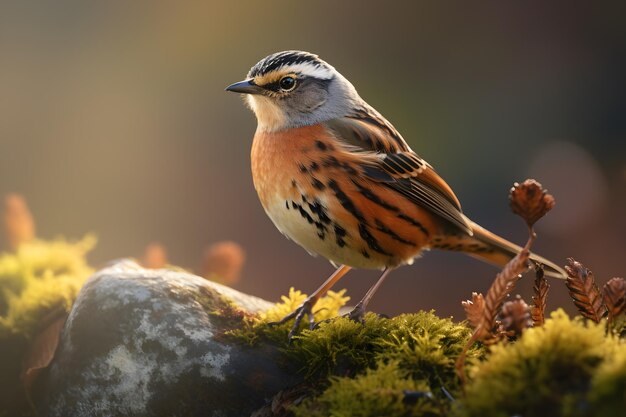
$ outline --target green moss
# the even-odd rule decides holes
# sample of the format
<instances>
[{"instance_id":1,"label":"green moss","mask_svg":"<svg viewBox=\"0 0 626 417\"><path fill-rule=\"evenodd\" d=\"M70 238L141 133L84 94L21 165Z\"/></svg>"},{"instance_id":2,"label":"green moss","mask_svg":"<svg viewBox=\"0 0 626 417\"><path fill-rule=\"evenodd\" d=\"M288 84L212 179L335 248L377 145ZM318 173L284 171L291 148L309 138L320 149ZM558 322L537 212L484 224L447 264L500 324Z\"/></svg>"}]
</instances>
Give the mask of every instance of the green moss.
<instances>
[{"instance_id":1,"label":"green moss","mask_svg":"<svg viewBox=\"0 0 626 417\"><path fill-rule=\"evenodd\" d=\"M598 368L592 380L591 392L589 397L594 411L594 416L603 417L615 417L626 416L626 343L621 343L617 348L615 354L607 358Z\"/></svg>"},{"instance_id":2,"label":"green moss","mask_svg":"<svg viewBox=\"0 0 626 417\"><path fill-rule=\"evenodd\" d=\"M279 325L271 324L277 322L300 306L306 300L307 295L291 287L287 296L281 296L281 301L256 317L249 317L240 328L226 333L231 338L252 346L258 343L268 343L291 351L287 336L293 325L293 321ZM338 292L330 291L314 305L313 310L316 323L338 316L340 310L350 298L344 296L346 289ZM304 331L308 324L304 319L300 326L300 331Z\"/></svg>"},{"instance_id":3,"label":"green moss","mask_svg":"<svg viewBox=\"0 0 626 417\"><path fill-rule=\"evenodd\" d=\"M41 319L54 309L63 308L68 312L84 282L92 272L85 259L85 254L95 245L95 239L88 236L78 243L71 243L60 239L52 242L36 241L22 244L15 253L5 253L0 255L0 344L2 351L0 358L0 415L14 416L31 415L24 390L19 381L23 356L29 345L29 341L39 328Z\"/></svg>"},{"instance_id":4,"label":"green moss","mask_svg":"<svg viewBox=\"0 0 626 417\"><path fill-rule=\"evenodd\" d=\"M612 373L608 368L613 361L621 363L624 346L616 337L606 336L605 326L579 320L571 320L562 310L553 313L542 328L528 329L516 343L496 345L485 360L473 369L471 382L467 388L467 394L459 410L460 415L488 417L522 415L526 417L539 416L579 416L598 415L590 404L588 396L594 374L598 370L595 381L597 402L607 395L617 401L621 398L608 388L606 384L623 384L626 372ZM619 408L610 407L613 417Z\"/></svg>"},{"instance_id":5,"label":"green moss","mask_svg":"<svg viewBox=\"0 0 626 417\"><path fill-rule=\"evenodd\" d=\"M281 348L286 363L299 369L304 380L316 389L307 400L293 410L296 415L367 416L428 416L445 415L452 403L445 395L443 389L458 397L461 393L455 370L455 363L472 331L463 323L455 323L450 319L437 317L432 311L401 315L390 319L368 313L363 324L341 317L331 318L347 300L343 291L331 294L314 307L316 321L321 320L315 330L309 330L304 323L290 344L287 337L293 321L280 325L269 325L268 322L276 321L291 312L303 302L307 295L291 289L288 296L283 297L282 302L243 328L231 332L231 336L247 344L267 343ZM428 394L429 398L420 398L411 403L406 402L404 391L416 391ZM473 347L468 353L468 365L483 353L481 348Z\"/></svg>"},{"instance_id":6,"label":"green moss","mask_svg":"<svg viewBox=\"0 0 626 417\"><path fill-rule=\"evenodd\" d=\"M40 319L48 312L60 306L68 311L85 280L94 271L86 264L85 255L95 245L95 238L88 236L78 243L71 243L61 240L49 242L38 241L22 244L15 253L7 253L0 255L0 340L17 335L30 339Z\"/></svg>"},{"instance_id":7,"label":"green moss","mask_svg":"<svg viewBox=\"0 0 626 417\"><path fill-rule=\"evenodd\" d=\"M421 394L430 392L428 382L414 379L402 368L398 362L380 363L375 369L370 369L355 378L343 377L333 377L328 388L319 396L313 399L309 399L293 410L296 417L369 417L392 416L443 416L443 410L437 402L429 397ZM411 393L418 394L416 400L412 400L404 393Z\"/></svg>"},{"instance_id":8,"label":"green moss","mask_svg":"<svg viewBox=\"0 0 626 417\"><path fill-rule=\"evenodd\" d=\"M286 362L297 367L306 383L314 388L306 400L291 410L297 416L386 416L390 417L409 416L522 416L589 417L626 416L626 344L607 330L605 324L596 324L577 319L572 320L561 310L553 313L544 326L527 330L516 342L499 344L486 351L479 343L469 350L466 368L470 378L464 395L456 375L455 363L471 333L466 325L437 317L431 312L405 314L389 319L367 313L364 324L356 323L342 317L324 320L312 331L303 326L290 345L286 337L293 322L277 326L268 326L267 314L261 319L251 320L246 329L234 331L239 339L251 344L266 343L281 347ZM278 320L304 301L305 295L293 290L270 313L272 320ZM406 391L418 392L413 402L407 401ZM459 400L451 402L444 390Z\"/></svg>"},{"instance_id":9,"label":"green moss","mask_svg":"<svg viewBox=\"0 0 626 417\"><path fill-rule=\"evenodd\" d=\"M405 314L389 319L367 314L364 324L356 323L346 318L338 318L322 324L314 331L305 330L296 340L291 355L299 360L307 378L330 378L330 385L316 398L297 408L295 413L305 413L306 409L311 407L323 410L321 415L350 415L347 408L342 408L339 404L361 404L358 409L362 416L415 416L438 415L441 410L449 410L451 404L441 389L460 395L460 385L455 373L455 362L471 332L464 324L456 324L450 319L442 319L429 312L420 312L413 314ZM403 401L403 390L428 392L432 398L417 401L416 405L408 406ZM481 353L477 347L469 351L469 364Z\"/></svg>"}]
</instances>

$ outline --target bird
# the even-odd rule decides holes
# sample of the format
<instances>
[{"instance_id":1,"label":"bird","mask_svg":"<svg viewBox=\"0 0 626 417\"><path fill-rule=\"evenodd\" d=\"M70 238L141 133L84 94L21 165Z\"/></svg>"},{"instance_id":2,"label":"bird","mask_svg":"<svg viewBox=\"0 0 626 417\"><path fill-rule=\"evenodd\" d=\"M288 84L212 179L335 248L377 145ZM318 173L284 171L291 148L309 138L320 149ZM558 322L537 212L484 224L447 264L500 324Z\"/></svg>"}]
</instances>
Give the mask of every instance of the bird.
<instances>
[{"instance_id":1,"label":"bird","mask_svg":"<svg viewBox=\"0 0 626 417\"><path fill-rule=\"evenodd\" d=\"M336 268L335 272L293 312L282 319L280 324L295 318L290 339L306 315L312 329L315 325L312 309L316 301L335 285L349 271L356 268L382 270L382 274L348 316L362 322L369 302L391 272L398 267L410 264L426 250L439 249L461 252L502 267L522 249L518 246L485 229L467 217L452 189L426 160L413 151L395 127L359 95L352 83L332 66L315 54L303 51L289 50L271 54L254 65L244 80L227 86L226 91L241 93L258 120L252 143L251 160L253 183L265 212L280 232L312 254L327 258ZM544 265L546 276L565 278L565 272L558 265L533 253L530 260Z\"/></svg>"}]
</instances>

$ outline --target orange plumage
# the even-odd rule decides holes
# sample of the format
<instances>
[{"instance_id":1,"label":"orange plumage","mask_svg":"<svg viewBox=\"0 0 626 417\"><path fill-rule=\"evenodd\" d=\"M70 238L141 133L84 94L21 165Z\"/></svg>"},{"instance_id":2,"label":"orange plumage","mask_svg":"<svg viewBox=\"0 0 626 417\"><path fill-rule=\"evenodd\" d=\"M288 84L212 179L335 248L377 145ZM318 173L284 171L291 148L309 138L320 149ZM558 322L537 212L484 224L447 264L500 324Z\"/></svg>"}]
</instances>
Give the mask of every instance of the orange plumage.
<instances>
[{"instance_id":1,"label":"orange plumage","mask_svg":"<svg viewBox=\"0 0 626 417\"><path fill-rule=\"evenodd\" d=\"M311 253L321 255L340 267L296 312L284 319L296 318L295 330L306 313L312 320L311 309L314 303L352 267L382 269L386 271L357 306L351 317L361 320L367 304L389 272L399 266L410 263L423 249L433 248L460 251L498 265L505 265L521 248L475 224L462 213L461 205L449 186L426 161L417 155L388 121L360 97L350 82L332 67L315 55L299 51L286 51L268 56L251 69L246 80L229 86L227 90L247 94L246 99L259 121L251 152L254 184L266 213L281 232ZM530 258L546 266L546 275L564 277L563 269L533 253Z\"/></svg>"}]
</instances>

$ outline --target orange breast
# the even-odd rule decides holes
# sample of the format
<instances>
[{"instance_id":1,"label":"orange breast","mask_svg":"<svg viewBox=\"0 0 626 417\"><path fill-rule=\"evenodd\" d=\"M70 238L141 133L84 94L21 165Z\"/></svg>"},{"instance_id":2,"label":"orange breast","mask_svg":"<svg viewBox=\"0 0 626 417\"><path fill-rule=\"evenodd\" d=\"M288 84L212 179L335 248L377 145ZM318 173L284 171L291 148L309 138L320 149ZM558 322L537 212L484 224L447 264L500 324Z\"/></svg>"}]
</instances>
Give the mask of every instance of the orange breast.
<instances>
[{"instance_id":1,"label":"orange breast","mask_svg":"<svg viewBox=\"0 0 626 417\"><path fill-rule=\"evenodd\" d=\"M254 185L266 212L280 231L310 252L319 254L338 264L345 264L355 267L379 269L411 262L440 230L438 223L431 213L418 206L384 184L362 176L359 154L347 151L323 126L316 125L272 133L260 132L255 135L251 156Z\"/></svg>"}]
</instances>

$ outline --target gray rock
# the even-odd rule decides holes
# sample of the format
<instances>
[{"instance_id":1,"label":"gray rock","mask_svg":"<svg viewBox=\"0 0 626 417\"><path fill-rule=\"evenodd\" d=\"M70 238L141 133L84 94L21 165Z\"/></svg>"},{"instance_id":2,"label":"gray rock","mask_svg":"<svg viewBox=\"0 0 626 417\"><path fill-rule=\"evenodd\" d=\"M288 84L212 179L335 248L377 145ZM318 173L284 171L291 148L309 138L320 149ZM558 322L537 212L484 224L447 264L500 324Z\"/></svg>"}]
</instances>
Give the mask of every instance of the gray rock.
<instances>
[{"instance_id":1,"label":"gray rock","mask_svg":"<svg viewBox=\"0 0 626 417\"><path fill-rule=\"evenodd\" d=\"M130 261L122 261L95 274L83 287L73 307L63 331L56 356L43 383L44 390L39 414L50 417L103 416L246 416L263 405L267 399L282 389L297 382L293 373L278 365L280 354L270 346L251 348L224 336L224 332L238 323L237 311L228 300L234 302L242 311L257 312L269 306L268 302L186 273L167 270L147 270Z\"/></svg>"}]
</instances>

